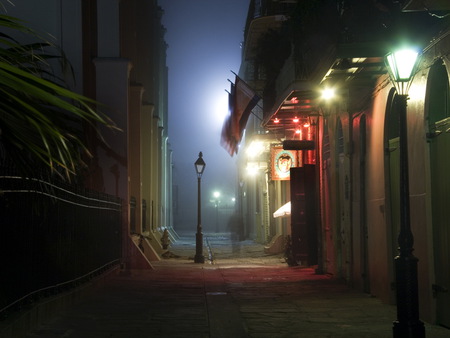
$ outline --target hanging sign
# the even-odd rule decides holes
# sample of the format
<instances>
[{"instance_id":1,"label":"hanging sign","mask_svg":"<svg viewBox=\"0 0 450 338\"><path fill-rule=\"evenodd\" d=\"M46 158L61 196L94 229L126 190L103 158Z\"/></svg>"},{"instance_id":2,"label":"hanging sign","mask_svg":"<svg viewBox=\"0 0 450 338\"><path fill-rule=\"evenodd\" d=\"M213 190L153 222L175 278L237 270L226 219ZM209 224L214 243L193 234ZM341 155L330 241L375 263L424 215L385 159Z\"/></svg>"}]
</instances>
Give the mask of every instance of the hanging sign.
<instances>
[{"instance_id":1,"label":"hanging sign","mask_svg":"<svg viewBox=\"0 0 450 338\"><path fill-rule=\"evenodd\" d=\"M290 180L290 168L297 166L298 156L298 152L290 150L284 150L283 147L271 147L271 180Z\"/></svg>"}]
</instances>

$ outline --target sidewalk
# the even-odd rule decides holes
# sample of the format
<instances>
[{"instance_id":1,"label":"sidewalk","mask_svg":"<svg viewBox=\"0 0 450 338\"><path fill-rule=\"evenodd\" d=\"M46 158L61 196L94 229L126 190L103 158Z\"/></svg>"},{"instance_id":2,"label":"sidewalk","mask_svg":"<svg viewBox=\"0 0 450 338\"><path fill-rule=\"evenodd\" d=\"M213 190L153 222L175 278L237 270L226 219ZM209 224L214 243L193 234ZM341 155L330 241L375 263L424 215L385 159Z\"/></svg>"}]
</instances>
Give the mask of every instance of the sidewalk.
<instances>
[{"instance_id":1,"label":"sidewalk","mask_svg":"<svg viewBox=\"0 0 450 338\"><path fill-rule=\"evenodd\" d=\"M154 264L155 270L126 273L122 273L112 276L96 294L34 331L29 333L26 337L188 337L254 337L258 338L273 337L302 337L315 338L346 337L371 338L392 337L392 322L396 317L396 307L383 304L377 299L350 289L342 282L325 275L315 275L312 269L286 266L281 256L266 256L263 251L263 246L247 241L233 247L226 234L215 236L206 234L205 242L209 243L214 260L212 265L208 260L203 264L194 263L195 246L194 237L183 237L169 249L173 256ZM427 338L442 338L450 336L450 330L436 326L426 325ZM203 253L208 256L208 245Z\"/></svg>"}]
</instances>

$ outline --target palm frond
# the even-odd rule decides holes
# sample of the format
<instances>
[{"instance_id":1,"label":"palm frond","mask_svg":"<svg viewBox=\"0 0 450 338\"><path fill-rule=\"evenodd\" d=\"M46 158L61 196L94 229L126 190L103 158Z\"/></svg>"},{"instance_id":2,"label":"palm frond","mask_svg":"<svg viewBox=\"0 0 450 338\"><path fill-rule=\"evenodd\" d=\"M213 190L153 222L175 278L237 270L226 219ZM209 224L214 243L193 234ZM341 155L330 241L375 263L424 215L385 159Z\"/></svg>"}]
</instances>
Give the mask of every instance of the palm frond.
<instances>
[{"instance_id":1,"label":"palm frond","mask_svg":"<svg viewBox=\"0 0 450 338\"><path fill-rule=\"evenodd\" d=\"M83 154L91 154L83 141L84 137L82 123L86 123L96 130L98 125L104 125L115 129L114 124L108 117L97 110L101 105L94 100L74 92L61 85L62 79L56 76L50 65L53 60L60 60L62 65L68 64L67 59L63 53L50 42L40 39L36 43L26 44L20 44L15 38L0 32L0 141L9 159L13 161L16 165L27 170L32 169L35 163L40 163L46 165L54 172L59 173L61 169L65 172L65 176L69 178L76 173L76 168L82 163L81 159ZM35 32L25 27L21 21L15 18L0 14L0 26L31 35L36 38L41 38ZM59 51L56 55L53 51Z\"/></svg>"}]
</instances>

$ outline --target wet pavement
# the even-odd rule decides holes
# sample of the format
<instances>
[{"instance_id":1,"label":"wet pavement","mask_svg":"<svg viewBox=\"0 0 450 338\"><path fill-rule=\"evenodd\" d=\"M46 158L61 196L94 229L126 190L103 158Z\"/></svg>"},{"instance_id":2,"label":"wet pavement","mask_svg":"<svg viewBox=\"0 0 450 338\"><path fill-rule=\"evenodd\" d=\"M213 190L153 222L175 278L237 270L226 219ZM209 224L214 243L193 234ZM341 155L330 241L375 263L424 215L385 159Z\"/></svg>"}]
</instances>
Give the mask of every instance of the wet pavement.
<instances>
[{"instance_id":1,"label":"wet pavement","mask_svg":"<svg viewBox=\"0 0 450 338\"><path fill-rule=\"evenodd\" d=\"M169 258L153 263L155 270L143 271L122 271L111 275L95 293L28 333L25 337L210 337L253 337L257 338L274 337L302 337L315 338L346 337L371 338L392 337L392 322L396 317L396 306L383 304L375 297L348 288L344 282L327 275L317 275L312 268L288 267L281 255L265 255L262 245L247 241L233 244L227 234L205 234L205 256L214 260L206 259L205 264L194 264L195 244L194 236L183 236L170 247ZM450 330L440 327L426 324L427 338L450 338Z\"/></svg>"}]
</instances>

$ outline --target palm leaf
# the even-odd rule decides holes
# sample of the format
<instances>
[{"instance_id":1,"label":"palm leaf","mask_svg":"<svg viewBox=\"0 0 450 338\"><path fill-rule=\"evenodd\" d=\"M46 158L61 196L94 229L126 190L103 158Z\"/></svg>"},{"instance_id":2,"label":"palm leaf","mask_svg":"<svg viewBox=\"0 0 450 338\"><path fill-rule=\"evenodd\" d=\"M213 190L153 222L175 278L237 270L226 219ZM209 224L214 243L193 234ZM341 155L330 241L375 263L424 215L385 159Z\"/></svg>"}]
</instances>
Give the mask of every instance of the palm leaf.
<instances>
[{"instance_id":1,"label":"palm leaf","mask_svg":"<svg viewBox=\"0 0 450 338\"><path fill-rule=\"evenodd\" d=\"M68 178L76 173L76 168L82 163L81 159L84 154L91 154L83 141L84 137L83 133L82 122L86 123L96 129L99 124L114 128L114 124L108 117L97 110L101 105L95 101L61 86L61 79L57 77L50 66L52 60L59 60L64 68L68 63L66 58L60 50L48 41L44 40L33 31L24 26L20 20L0 14L0 26L31 35L39 41L29 44L21 44L14 38L4 33L0 33L0 142L9 159L17 166L28 172L38 163L48 166L52 171L58 173L63 170ZM48 50L60 52L56 54L49 53Z\"/></svg>"}]
</instances>

